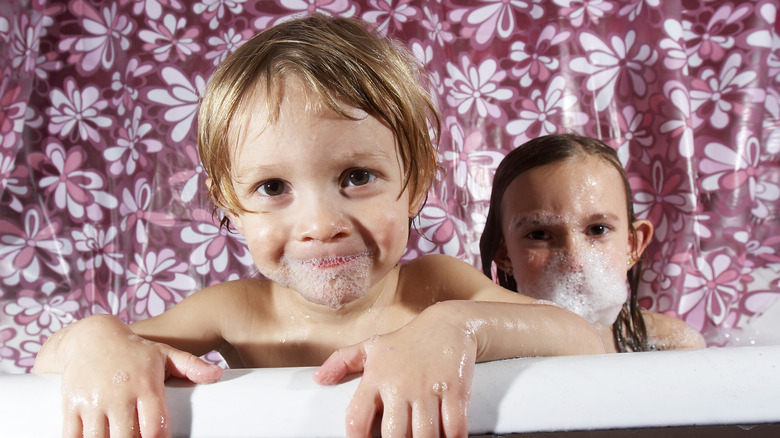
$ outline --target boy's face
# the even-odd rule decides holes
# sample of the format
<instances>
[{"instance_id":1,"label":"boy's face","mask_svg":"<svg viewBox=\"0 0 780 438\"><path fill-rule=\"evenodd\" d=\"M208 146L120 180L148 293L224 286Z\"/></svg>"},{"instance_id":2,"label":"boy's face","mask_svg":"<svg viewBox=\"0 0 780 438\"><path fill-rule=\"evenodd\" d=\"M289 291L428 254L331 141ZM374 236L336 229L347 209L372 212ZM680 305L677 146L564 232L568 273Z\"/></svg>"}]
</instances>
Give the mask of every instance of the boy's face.
<instances>
[{"instance_id":1,"label":"boy's face","mask_svg":"<svg viewBox=\"0 0 780 438\"><path fill-rule=\"evenodd\" d=\"M498 251L497 263L501 257L505 266L510 265L520 292L537 298L553 301L595 323L609 325L613 323L627 297L626 279L631 251L627 208L622 180L614 168L597 157L587 156L583 158L559 162L532 169L518 176L509 186L502 199L502 230L505 240L505 247Z\"/></svg>"},{"instance_id":2,"label":"boy's face","mask_svg":"<svg viewBox=\"0 0 780 438\"><path fill-rule=\"evenodd\" d=\"M408 237L408 219L417 209L411 205L407 191L402 192L402 168L396 152L395 140L391 130L374 118L357 109L345 107L351 115L359 117L358 121L348 120L306 98L307 89L298 80L288 80L283 88L283 97L277 122L264 126L268 116L262 93L255 99L245 133L233 154L233 185L240 201L249 212L231 217L231 222L244 234L255 263L262 274L283 286L296 290L309 301L335 308L363 297L396 265L404 252Z\"/></svg>"}]
</instances>

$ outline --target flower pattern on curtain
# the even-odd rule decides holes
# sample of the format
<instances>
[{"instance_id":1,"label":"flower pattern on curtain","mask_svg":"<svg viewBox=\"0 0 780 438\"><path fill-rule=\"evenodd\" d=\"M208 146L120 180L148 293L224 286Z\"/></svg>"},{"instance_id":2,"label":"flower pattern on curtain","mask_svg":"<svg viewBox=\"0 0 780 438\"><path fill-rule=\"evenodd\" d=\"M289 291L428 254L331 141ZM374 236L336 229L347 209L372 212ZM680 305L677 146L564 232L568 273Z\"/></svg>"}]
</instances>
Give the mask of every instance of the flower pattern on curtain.
<instances>
[{"instance_id":1,"label":"flower pattern on curtain","mask_svg":"<svg viewBox=\"0 0 780 438\"><path fill-rule=\"evenodd\" d=\"M705 334L711 345L723 345L723 330L737 328L768 308L780 294L780 92L780 45L777 1L633 0L477 0L192 0L12 0L0 6L0 371L29 372L38 348L53 331L92 313L112 313L130 322L159 314L199 287L256 273L241 237L221 230L213 219L196 150L194 120L204 84L216 65L251 35L278 22L311 11L362 18L407 44L429 71L432 90L442 111L443 129L438 158L446 174L432 190L418 223L425 239L413 232L405 258L428 253L446 253L478 265L478 241L485 220L492 174L506 152L535 136L568 130L603 139L616 148L630 176L637 214L654 222L657 232L647 253L640 301L645 308L679 316Z\"/></svg>"}]
</instances>

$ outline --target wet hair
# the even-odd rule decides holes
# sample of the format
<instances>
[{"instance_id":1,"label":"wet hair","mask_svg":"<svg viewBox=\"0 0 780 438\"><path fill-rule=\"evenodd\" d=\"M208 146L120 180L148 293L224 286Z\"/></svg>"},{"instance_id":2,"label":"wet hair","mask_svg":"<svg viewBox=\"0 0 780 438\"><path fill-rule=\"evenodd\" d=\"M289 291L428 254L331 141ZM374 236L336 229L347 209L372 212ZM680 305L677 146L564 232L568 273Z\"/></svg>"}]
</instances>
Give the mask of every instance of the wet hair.
<instances>
[{"instance_id":1,"label":"wet hair","mask_svg":"<svg viewBox=\"0 0 780 438\"><path fill-rule=\"evenodd\" d=\"M319 14L286 21L260 32L227 57L210 78L202 100L198 116L198 148L201 161L210 180L209 195L217 208L232 214L248 211L241 205L233 186L231 159L236 154L237 142L248 124L258 95L266 102L269 116L265 126L276 121L283 98L283 89L288 79L294 78L305 87L311 102L321 105L348 119L357 120L344 106L356 108L376 118L394 132L397 151L404 173L402 190L410 190L410 201L420 201L421 208L436 174L436 146L440 129L440 117L427 89L426 75L419 63L404 45L392 39L381 37L357 19L335 18ZM226 217L221 224L228 225Z\"/></svg>"},{"instance_id":2,"label":"wet hair","mask_svg":"<svg viewBox=\"0 0 780 438\"><path fill-rule=\"evenodd\" d=\"M494 259L499 249L505 244L502 232L502 219L501 205L504 194L511 182L526 171L546 165L585 156L591 156L599 158L613 167L619 173L624 187L630 232L636 241L636 231L633 226L635 219L632 194L626 173L619 160L615 150L597 139L573 134L554 134L533 139L513 150L502 160L495 172L486 225L480 240L481 259L483 272L490 278ZM649 350L645 325L638 303L637 291L641 275L642 263L640 258L627 273L630 292L629 296L613 326L613 336L616 348L621 352ZM496 279L501 286L511 290L517 290L517 284L512 276L496 265Z\"/></svg>"}]
</instances>

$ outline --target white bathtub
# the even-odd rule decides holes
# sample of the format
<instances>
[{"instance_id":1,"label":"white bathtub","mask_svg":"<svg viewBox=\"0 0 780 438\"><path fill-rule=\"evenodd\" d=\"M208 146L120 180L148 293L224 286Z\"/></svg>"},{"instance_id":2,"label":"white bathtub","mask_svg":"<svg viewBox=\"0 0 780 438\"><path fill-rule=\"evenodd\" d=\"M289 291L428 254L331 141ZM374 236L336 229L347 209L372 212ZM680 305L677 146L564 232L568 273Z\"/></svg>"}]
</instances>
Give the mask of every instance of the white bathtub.
<instances>
[{"instance_id":1,"label":"white bathtub","mask_svg":"<svg viewBox=\"0 0 780 438\"><path fill-rule=\"evenodd\" d=\"M780 436L780 346L753 346L698 350L605 355L581 357L528 358L480 364L476 368L469 414L470 432L474 434L502 434L532 432L607 430L599 436L617 436L614 430L629 429L628 436L639 437L643 429L655 437L661 426L665 436L671 436L669 426L682 428L686 436L700 432L712 437L712 429L730 429L725 436ZM333 387L317 386L311 378L312 368L227 370L219 383L200 386L185 385L178 381L168 383L167 398L172 413L171 428L174 436L209 437L267 437L342 436L344 432L344 411L357 385L357 380ZM0 375L0 437L59 437L61 420L58 376Z\"/></svg>"}]
</instances>

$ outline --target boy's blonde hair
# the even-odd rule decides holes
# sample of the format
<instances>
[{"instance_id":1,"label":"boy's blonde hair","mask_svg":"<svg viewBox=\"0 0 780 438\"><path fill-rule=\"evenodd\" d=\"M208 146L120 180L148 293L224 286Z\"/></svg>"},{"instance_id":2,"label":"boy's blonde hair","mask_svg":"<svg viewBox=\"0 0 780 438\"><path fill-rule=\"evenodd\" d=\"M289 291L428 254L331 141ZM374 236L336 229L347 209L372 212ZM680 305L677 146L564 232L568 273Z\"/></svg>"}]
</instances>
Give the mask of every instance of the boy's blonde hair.
<instances>
[{"instance_id":1,"label":"boy's blonde hair","mask_svg":"<svg viewBox=\"0 0 780 438\"><path fill-rule=\"evenodd\" d=\"M239 201L232 184L231 161L237 140L251 110L246 105L260 92L266 101L272 124L278 115L281 97L279 90L287 78L294 77L300 80L319 101L343 117L355 119L341 107L345 105L360 109L384 123L394 133L399 157L404 170L403 190L409 189L412 202L422 202L434 180L436 171L436 145L440 124L438 113L425 86L424 72L406 47L395 41L378 36L358 20L329 17L319 14L284 22L259 33L242 45L224 61L210 78L200 107L198 119L198 148L201 161L211 181L209 195L217 207L228 213L248 212Z\"/></svg>"}]
</instances>

